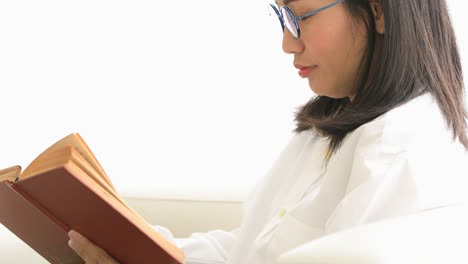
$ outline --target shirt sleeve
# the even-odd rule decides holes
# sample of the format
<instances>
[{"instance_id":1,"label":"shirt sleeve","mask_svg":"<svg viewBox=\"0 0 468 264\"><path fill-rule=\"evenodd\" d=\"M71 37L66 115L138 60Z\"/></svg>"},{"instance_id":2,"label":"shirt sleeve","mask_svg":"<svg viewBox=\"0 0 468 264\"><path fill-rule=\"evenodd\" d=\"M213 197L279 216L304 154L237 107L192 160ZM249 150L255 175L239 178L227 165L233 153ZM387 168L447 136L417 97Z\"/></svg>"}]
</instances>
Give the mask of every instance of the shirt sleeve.
<instances>
[{"instance_id":1,"label":"shirt sleeve","mask_svg":"<svg viewBox=\"0 0 468 264\"><path fill-rule=\"evenodd\" d=\"M186 238L175 238L171 231L167 228L162 226L153 226L153 228L170 241L180 248L185 253L185 260L184 264L223 264L226 262L228 253L235 241L238 229L235 229L231 231L219 230L214 230L203 233L194 233L190 236Z\"/></svg>"}]
</instances>

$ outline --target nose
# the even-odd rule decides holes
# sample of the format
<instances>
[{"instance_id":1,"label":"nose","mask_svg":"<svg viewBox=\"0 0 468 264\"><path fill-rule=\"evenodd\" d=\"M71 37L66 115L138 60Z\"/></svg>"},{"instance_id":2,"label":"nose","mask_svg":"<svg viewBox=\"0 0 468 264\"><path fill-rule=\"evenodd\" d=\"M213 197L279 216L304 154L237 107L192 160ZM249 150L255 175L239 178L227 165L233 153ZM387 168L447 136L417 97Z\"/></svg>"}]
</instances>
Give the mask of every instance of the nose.
<instances>
[{"instance_id":1,"label":"nose","mask_svg":"<svg viewBox=\"0 0 468 264\"><path fill-rule=\"evenodd\" d=\"M296 39L295 39L289 31L285 28L283 35L282 48L285 53L290 54L301 53L304 49L304 45L301 39L300 38Z\"/></svg>"}]
</instances>

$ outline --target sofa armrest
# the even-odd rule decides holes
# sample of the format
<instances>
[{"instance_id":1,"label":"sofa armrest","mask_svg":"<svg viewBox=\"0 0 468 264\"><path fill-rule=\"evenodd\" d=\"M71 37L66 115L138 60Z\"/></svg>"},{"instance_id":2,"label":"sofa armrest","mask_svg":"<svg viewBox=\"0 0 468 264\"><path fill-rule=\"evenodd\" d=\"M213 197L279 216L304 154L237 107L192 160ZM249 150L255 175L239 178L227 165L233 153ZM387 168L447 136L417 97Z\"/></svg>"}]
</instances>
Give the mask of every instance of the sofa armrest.
<instances>
[{"instance_id":1,"label":"sofa armrest","mask_svg":"<svg viewBox=\"0 0 468 264\"><path fill-rule=\"evenodd\" d=\"M229 230L235 229L240 225L242 210L242 201L206 200L171 199L157 198L133 197L126 197L125 200L129 205L133 209L152 225L158 225L166 227L174 234L174 236L180 238L189 236L192 232L204 232L216 229Z\"/></svg>"},{"instance_id":2,"label":"sofa armrest","mask_svg":"<svg viewBox=\"0 0 468 264\"><path fill-rule=\"evenodd\" d=\"M406 264L423 263L427 264L434 263L468 263L468 219L467 208L455 206L430 210L415 214L394 218L356 227L351 229L334 233L302 245L283 254L279 259L280 264L358 264Z\"/></svg>"}]
</instances>

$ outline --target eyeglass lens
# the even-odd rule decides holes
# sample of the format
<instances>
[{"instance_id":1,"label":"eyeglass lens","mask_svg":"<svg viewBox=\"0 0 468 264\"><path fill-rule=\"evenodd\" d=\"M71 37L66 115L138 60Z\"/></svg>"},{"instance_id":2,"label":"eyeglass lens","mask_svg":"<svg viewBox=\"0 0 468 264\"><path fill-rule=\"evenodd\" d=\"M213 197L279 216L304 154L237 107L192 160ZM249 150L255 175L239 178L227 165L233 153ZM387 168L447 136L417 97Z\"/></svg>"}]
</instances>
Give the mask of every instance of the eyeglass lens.
<instances>
[{"instance_id":1,"label":"eyeglass lens","mask_svg":"<svg viewBox=\"0 0 468 264\"><path fill-rule=\"evenodd\" d=\"M297 38L298 36L298 30L296 26L295 18L293 14L285 8L280 8L280 11L281 13L286 27L290 32L293 36L293 37Z\"/></svg>"}]
</instances>

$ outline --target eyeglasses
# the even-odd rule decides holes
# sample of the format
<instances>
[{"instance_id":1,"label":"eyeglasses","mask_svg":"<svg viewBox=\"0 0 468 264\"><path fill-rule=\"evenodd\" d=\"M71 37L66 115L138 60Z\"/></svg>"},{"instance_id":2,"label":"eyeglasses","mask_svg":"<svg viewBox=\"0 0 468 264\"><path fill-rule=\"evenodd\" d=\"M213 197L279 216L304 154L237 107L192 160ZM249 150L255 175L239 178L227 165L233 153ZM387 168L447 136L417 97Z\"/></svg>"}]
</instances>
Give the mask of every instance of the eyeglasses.
<instances>
[{"instance_id":1,"label":"eyeglasses","mask_svg":"<svg viewBox=\"0 0 468 264\"><path fill-rule=\"evenodd\" d=\"M285 26L295 39L300 38L300 29L297 21L303 20L320 12L327 9L339 4L346 0L339 0L330 4L301 16L296 17L290 9L290 8L284 5L278 8L275 4L269 4L272 9L274 10L280 21L282 27L283 33Z\"/></svg>"}]
</instances>

